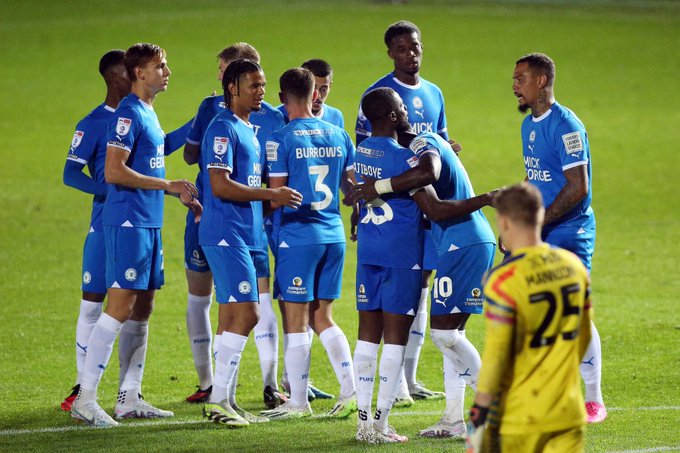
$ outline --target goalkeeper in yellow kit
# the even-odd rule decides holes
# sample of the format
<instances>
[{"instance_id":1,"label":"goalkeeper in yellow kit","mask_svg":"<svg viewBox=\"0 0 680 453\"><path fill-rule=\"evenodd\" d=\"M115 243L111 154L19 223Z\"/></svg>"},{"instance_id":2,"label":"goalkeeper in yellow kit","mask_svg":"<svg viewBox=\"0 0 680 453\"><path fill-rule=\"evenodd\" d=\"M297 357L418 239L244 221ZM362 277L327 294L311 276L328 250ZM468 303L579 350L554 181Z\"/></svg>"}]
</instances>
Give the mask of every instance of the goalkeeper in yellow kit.
<instances>
[{"instance_id":1,"label":"goalkeeper in yellow kit","mask_svg":"<svg viewBox=\"0 0 680 453\"><path fill-rule=\"evenodd\" d=\"M582 452L584 448L584 427L586 419L579 375L579 364L590 339L589 275L577 256L565 250L549 246L541 241L541 227L544 213L541 196L535 187L525 183L504 190L495 198L499 231L503 242L510 253L500 265L492 270L484 287L486 326L486 341L476 395L470 416L468 446L473 451L488 451L499 439L482 433L487 416L499 422L493 432L500 433L500 447L503 453L522 452Z\"/></svg>"}]
</instances>

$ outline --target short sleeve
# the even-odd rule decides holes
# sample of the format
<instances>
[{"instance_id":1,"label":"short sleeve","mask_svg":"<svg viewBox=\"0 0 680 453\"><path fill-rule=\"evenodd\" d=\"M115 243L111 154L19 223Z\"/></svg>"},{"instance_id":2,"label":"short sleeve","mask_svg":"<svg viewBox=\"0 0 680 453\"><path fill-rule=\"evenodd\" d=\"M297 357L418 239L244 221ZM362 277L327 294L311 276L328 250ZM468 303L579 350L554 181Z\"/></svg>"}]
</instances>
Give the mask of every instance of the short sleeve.
<instances>
[{"instance_id":1,"label":"short sleeve","mask_svg":"<svg viewBox=\"0 0 680 453\"><path fill-rule=\"evenodd\" d=\"M589 150L587 134L581 123L574 118L565 118L556 129L555 145L559 153L560 160L563 171L568 169L587 164L589 160Z\"/></svg>"},{"instance_id":2,"label":"short sleeve","mask_svg":"<svg viewBox=\"0 0 680 453\"><path fill-rule=\"evenodd\" d=\"M212 118L208 119L208 122L206 122L207 109L206 106L208 101L206 98L200 105L192 123L187 134L186 142L193 145L200 145L203 137L204 132L203 128L205 124L209 124L209 122Z\"/></svg>"},{"instance_id":3,"label":"short sleeve","mask_svg":"<svg viewBox=\"0 0 680 453\"><path fill-rule=\"evenodd\" d=\"M409 146L410 149L415 155L418 159L427 154L434 154L440 157L441 156L441 152L435 144L430 142L427 138L423 137L417 137L413 140L412 140Z\"/></svg>"},{"instance_id":4,"label":"short sleeve","mask_svg":"<svg viewBox=\"0 0 680 453\"><path fill-rule=\"evenodd\" d=\"M370 122L363 113L360 105L359 108L355 128L355 133L357 137L357 144L364 139L371 136L371 126Z\"/></svg>"},{"instance_id":5,"label":"short sleeve","mask_svg":"<svg viewBox=\"0 0 680 453\"><path fill-rule=\"evenodd\" d=\"M133 150L136 139L143 126L138 114L134 110L127 108L117 110L107 134L107 145L123 149L129 152Z\"/></svg>"},{"instance_id":6,"label":"short sleeve","mask_svg":"<svg viewBox=\"0 0 680 453\"><path fill-rule=\"evenodd\" d=\"M204 148L202 152L204 159L206 169L221 169L232 172L234 162L234 147L236 146L235 135L231 129L221 122L213 122L206 132L203 142Z\"/></svg>"},{"instance_id":7,"label":"short sleeve","mask_svg":"<svg viewBox=\"0 0 680 453\"><path fill-rule=\"evenodd\" d=\"M279 134L273 134L266 143L266 159L269 177L284 177L288 176L288 165L286 151L283 142L279 137Z\"/></svg>"},{"instance_id":8,"label":"short sleeve","mask_svg":"<svg viewBox=\"0 0 680 453\"><path fill-rule=\"evenodd\" d=\"M87 120L82 120L78 124L74 133L67 158L69 160L85 165L90 161L96 150L97 143L100 138L97 133Z\"/></svg>"},{"instance_id":9,"label":"short sleeve","mask_svg":"<svg viewBox=\"0 0 680 453\"><path fill-rule=\"evenodd\" d=\"M514 324L516 315L516 300L513 294L513 286L516 266L503 266L493 271L489 278L484 288L485 308L485 316L489 321L503 324Z\"/></svg>"},{"instance_id":10,"label":"short sleeve","mask_svg":"<svg viewBox=\"0 0 680 453\"><path fill-rule=\"evenodd\" d=\"M443 95L440 90L439 93L441 109L438 120L437 127L437 133L443 138L448 141L449 137L447 127L447 121L446 116L444 99Z\"/></svg>"},{"instance_id":11,"label":"short sleeve","mask_svg":"<svg viewBox=\"0 0 680 453\"><path fill-rule=\"evenodd\" d=\"M354 170L354 166L356 157L356 151L355 147L350 138L348 134L343 130L343 132L346 144L346 156L344 170L347 171Z\"/></svg>"}]
</instances>

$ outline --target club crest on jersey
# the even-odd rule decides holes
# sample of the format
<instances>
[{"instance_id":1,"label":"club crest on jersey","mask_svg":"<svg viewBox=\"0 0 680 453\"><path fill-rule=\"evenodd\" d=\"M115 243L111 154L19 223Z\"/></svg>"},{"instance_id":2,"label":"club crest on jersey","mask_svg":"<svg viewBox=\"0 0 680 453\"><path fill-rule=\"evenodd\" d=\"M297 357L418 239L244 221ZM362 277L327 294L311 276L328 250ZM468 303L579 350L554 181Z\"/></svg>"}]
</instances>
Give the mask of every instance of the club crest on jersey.
<instances>
[{"instance_id":1,"label":"club crest on jersey","mask_svg":"<svg viewBox=\"0 0 680 453\"><path fill-rule=\"evenodd\" d=\"M228 145L228 138L224 137L215 137L214 140L213 149L215 154L219 156L223 155L226 153Z\"/></svg>"},{"instance_id":2,"label":"club crest on jersey","mask_svg":"<svg viewBox=\"0 0 680 453\"><path fill-rule=\"evenodd\" d=\"M420 97L416 96L415 96L412 101L413 106L415 109L419 109L423 108L423 102Z\"/></svg>"},{"instance_id":3,"label":"club crest on jersey","mask_svg":"<svg viewBox=\"0 0 680 453\"><path fill-rule=\"evenodd\" d=\"M121 136L125 136L129 133L132 122L132 120L127 118L121 117L117 120L116 130L117 134Z\"/></svg>"},{"instance_id":4,"label":"club crest on jersey","mask_svg":"<svg viewBox=\"0 0 680 453\"><path fill-rule=\"evenodd\" d=\"M125 272L124 274L126 279L127 280L131 282L136 280L137 278L137 273L136 269L132 268L128 268Z\"/></svg>"},{"instance_id":5,"label":"club crest on jersey","mask_svg":"<svg viewBox=\"0 0 680 453\"><path fill-rule=\"evenodd\" d=\"M251 292L251 286L249 282L247 281L243 281L239 283L238 288L240 293L243 294L247 294Z\"/></svg>"},{"instance_id":6,"label":"club crest on jersey","mask_svg":"<svg viewBox=\"0 0 680 453\"><path fill-rule=\"evenodd\" d=\"M536 133L535 130L532 130L529 135L529 140L530 142L534 142L536 137Z\"/></svg>"},{"instance_id":7,"label":"club crest on jersey","mask_svg":"<svg viewBox=\"0 0 680 453\"><path fill-rule=\"evenodd\" d=\"M76 130L73 137L71 147L75 149L76 148L80 145L83 135L84 137L84 132Z\"/></svg>"},{"instance_id":8,"label":"club crest on jersey","mask_svg":"<svg viewBox=\"0 0 680 453\"><path fill-rule=\"evenodd\" d=\"M83 283L85 284L89 284L91 281L91 275L87 270L83 275Z\"/></svg>"}]
</instances>

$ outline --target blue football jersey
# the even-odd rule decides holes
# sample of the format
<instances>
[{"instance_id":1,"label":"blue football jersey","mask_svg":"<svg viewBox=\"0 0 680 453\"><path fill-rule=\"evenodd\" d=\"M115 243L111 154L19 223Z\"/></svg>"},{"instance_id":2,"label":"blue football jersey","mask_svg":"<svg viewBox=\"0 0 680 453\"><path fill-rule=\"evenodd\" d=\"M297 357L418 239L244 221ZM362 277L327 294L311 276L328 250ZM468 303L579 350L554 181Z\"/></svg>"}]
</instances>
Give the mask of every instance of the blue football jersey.
<instances>
[{"instance_id":1,"label":"blue football jersey","mask_svg":"<svg viewBox=\"0 0 680 453\"><path fill-rule=\"evenodd\" d=\"M419 83L415 85L408 85L398 80L394 74L390 73L379 80L369 87L363 95L375 88L386 87L395 90L401 97L407 109L409 122L414 133L429 132L437 133L448 141L447 124L443 94L436 85L420 77ZM371 134L371 125L359 106L359 111L355 128L357 145Z\"/></svg>"},{"instance_id":2,"label":"blue football jersey","mask_svg":"<svg viewBox=\"0 0 680 453\"><path fill-rule=\"evenodd\" d=\"M358 229L358 240L357 253L358 263L394 268L413 269L422 269L424 232L422 218L422 213L408 193L401 192L381 195L378 199L362 204ZM399 175L418 164L418 158L408 149L401 147L394 139L387 137L370 137L357 146L355 168L358 181L362 181L362 176L378 179L388 178Z\"/></svg>"},{"instance_id":3,"label":"blue football jersey","mask_svg":"<svg viewBox=\"0 0 680 453\"><path fill-rule=\"evenodd\" d=\"M590 153L587 133L583 124L573 112L555 102L548 111L538 118L528 115L523 121L521 130L525 168L528 180L538 188L543 196L544 206L549 207L566 183L563 171L582 165L587 165L588 183L588 195L554 224L549 225L548 228L554 228L560 225L586 224L594 221L594 214L590 205L592 188Z\"/></svg>"},{"instance_id":4,"label":"blue football jersey","mask_svg":"<svg viewBox=\"0 0 680 453\"><path fill-rule=\"evenodd\" d=\"M426 132L422 132L410 143L410 149L419 157L429 153L433 153L439 156L441 161L441 170L439 179L432 186L441 200L462 200L474 197L475 194L464 166L449 144L437 134ZM451 219L438 222L432 222L432 236L437 247L439 255L467 246L482 243L495 243L495 236L485 216L480 209L470 214Z\"/></svg>"},{"instance_id":5,"label":"blue football jersey","mask_svg":"<svg viewBox=\"0 0 680 453\"><path fill-rule=\"evenodd\" d=\"M114 116L115 109L102 103L78 123L72 140L67 159L87 166L91 178L99 184L106 184L104 176L108 127ZM93 199L90 226L97 231L102 231L102 214L104 203L106 197L94 195Z\"/></svg>"},{"instance_id":6,"label":"blue football jersey","mask_svg":"<svg viewBox=\"0 0 680 453\"><path fill-rule=\"evenodd\" d=\"M118 147L130 153L126 165L138 173L151 177L165 178L164 144L165 136L155 112L151 106L145 103L133 93L123 99L115 113L107 134L107 146ZM103 217L103 225L134 227L159 228L163 225L164 190L130 188L112 184L109 188L104 206Z\"/></svg>"},{"instance_id":7,"label":"blue football jersey","mask_svg":"<svg viewBox=\"0 0 680 453\"><path fill-rule=\"evenodd\" d=\"M267 163L270 177L288 177L287 186L297 190L303 195L302 205L297 209L283 207L278 220L278 246L289 246L346 242L340 211L339 189L344 172L353 169L355 149L351 140L345 131L317 118L299 118L293 120L285 127L272 135L266 145Z\"/></svg>"},{"instance_id":8,"label":"blue football jersey","mask_svg":"<svg viewBox=\"0 0 680 453\"><path fill-rule=\"evenodd\" d=\"M344 129L344 116L340 110L327 104L323 104L321 114L317 117L329 123ZM282 104L276 107L282 114L284 118L285 123L289 123L289 118L286 106Z\"/></svg>"},{"instance_id":9,"label":"blue football jersey","mask_svg":"<svg viewBox=\"0 0 680 453\"><path fill-rule=\"evenodd\" d=\"M197 112L186 139L187 143L200 146L202 142L204 135L211 121L220 113L226 109L226 105L224 101L224 96L220 95L206 97L200 105ZM253 126L256 135L260 144L261 149L264 149L267 138L275 131L285 126L283 115L269 103L263 101L261 110L256 112L251 112L249 121ZM202 159L199 154L199 171L196 180L196 185L199 191L199 199L202 200L203 186L203 178L201 165Z\"/></svg>"},{"instance_id":10,"label":"blue football jersey","mask_svg":"<svg viewBox=\"0 0 680 453\"><path fill-rule=\"evenodd\" d=\"M228 171L230 179L247 186L260 188L262 184L262 168L264 164L264 157L254 131L253 125L245 122L228 109L224 109L208 126L201 145L202 153L202 168L204 181L203 212L199 228L199 244L203 246L245 246L251 249L262 249L262 201L240 202L225 200L214 196L211 189L209 169L223 169Z\"/></svg>"}]
</instances>

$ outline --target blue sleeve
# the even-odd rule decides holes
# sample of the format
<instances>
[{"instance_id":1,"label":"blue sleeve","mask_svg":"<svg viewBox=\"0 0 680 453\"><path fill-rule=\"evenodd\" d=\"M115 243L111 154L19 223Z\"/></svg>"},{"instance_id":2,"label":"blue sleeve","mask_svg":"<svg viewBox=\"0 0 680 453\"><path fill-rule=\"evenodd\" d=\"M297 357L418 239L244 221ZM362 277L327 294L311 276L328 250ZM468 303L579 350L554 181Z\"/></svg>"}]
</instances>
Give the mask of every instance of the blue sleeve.
<instances>
[{"instance_id":1,"label":"blue sleeve","mask_svg":"<svg viewBox=\"0 0 680 453\"><path fill-rule=\"evenodd\" d=\"M204 169L207 170L212 168L217 169L222 169L233 172L234 147L236 144L234 140L236 134L233 134L230 128L220 122L214 122L206 131L202 144L202 154L205 164Z\"/></svg>"},{"instance_id":2,"label":"blue sleeve","mask_svg":"<svg viewBox=\"0 0 680 453\"><path fill-rule=\"evenodd\" d=\"M443 95L439 90L439 94L441 105L441 109L437 125L437 133L448 142L449 138L447 127L447 122L446 118L445 105Z\"/></svg>"},{"instance_id":3,"label":"blue sleeve","mask_svg":"<svg viewBox=\"0 0 680 453\"><path fill-rule=\"evenodd\" d=\"M63 174L63 180L64 184L86 193L101 196L106 196L108 187L106 183L99 183L83 172L85 164L69 159L65 164Z\"/></svg>"},{"instance_id":4,"label":"blue sleeve","mask_svg":"<svg viewBox=\"0 0 680 453\"><path fill-rule=\"evenodd\" d=\"M367 118L364 115L360 105L357 117L355 129L356 142L357 147L360 143L371 135L371 125Z\"/></svg>"},{"instance_id":5,"label":"blue sleeve","mask_svg":"<svg viewBox=\"0 0 680 453\"><path fill-rule=\"evenodd\" d=\"M134 145L137 137L143 127L142 121L134 110L129 108L125 108L121 110L117 110L107 134L107 142L108 146L118 147L130 152L134 149Z\"/></svg>"},{"instance_id":6,"label":"blue sleeve","mask_svg":"<svg viewBox=\"0 0 680 453\"><path fill-rule=\"evenodd\" d=\"M197 113L194 118L187 133L186 138L187 143L195 145L200 145L205 131L204 132L203 126L209 124L209 119L207 123L203 117L207 115L206 110L206 106L208 101L206 97L199 106Z\"/></svg>"},{"instance_id":7,"label":"blue sleeve","mask_svg":"<svg viewBox=\"0 0 680 453\"><path fill-rule=\"evenodd\" d=\"M412 141L409 146L410 150L414 153L417 158L419 159L426 154L433 154L441 158L441 152L436 145L436 140L432 139L431 138L432 142L426 138L419 136Z\"/></svg>"},{"instance_id":8,"label":"blue sleeve","mask_svg":"<svg viewBox=\"0 0 680 453\"><path fill-rule=\"evenodd\" d=\"M560 122L556 129L556 136L554 137L556 150L558 151L561 165L563 171L578 166L587 164L589 160L589 148L587 134L582 124L576 118L570 117Z\"/></svg>"},{"instance_id":9,"label":"blue sleeve","mask_svg":"<svg viewBox=\"0 0 680 453\"><path fill-rule=\"evenodd\" d=\"M285 151L285 147L280 139L278 134L273 134L266 144L266 160L269 173L269 177L281 177L288 176L288 164Z\"/></svg>"},{"instance_id":10,"label":"blue sleeve","mask_svg":"<svg viewBox=\"0 0 680 453\"><path fill-rule=\"evenodd\" d=\"M347 172L349 167L354 167L356 156L356 152L355 147L352 142L350 136L343 130L345 137L346 143L347 153L345 161L345 167L342 169Z\"/></svg>"},{"instance_id":11,"label":"blue sleeve","mask_svg":"<svg viewBox=\"0 0 680 453\"><path fill-rule=\"evenodd\" d=\"M179 128L171 132L165 136L164 155L167 156L171 154L185 144L189 130L191 129L194 121L194 117L185 124Z\"/></svg>"}]
</instances>

